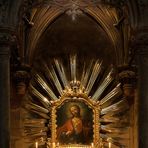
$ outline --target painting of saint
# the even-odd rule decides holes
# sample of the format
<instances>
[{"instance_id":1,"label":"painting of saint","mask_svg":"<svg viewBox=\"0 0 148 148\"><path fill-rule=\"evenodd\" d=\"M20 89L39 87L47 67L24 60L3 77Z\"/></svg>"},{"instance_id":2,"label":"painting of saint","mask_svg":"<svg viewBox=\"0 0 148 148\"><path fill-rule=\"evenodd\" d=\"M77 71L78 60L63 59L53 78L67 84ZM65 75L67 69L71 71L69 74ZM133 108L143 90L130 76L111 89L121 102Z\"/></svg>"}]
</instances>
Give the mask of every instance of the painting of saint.
<instances>
[{"instance_id":1,"label":"painting of saint","mask_svg":"<svg viewBox=\"0 0 148 148\"><path fill-rule=\"evenodd\" d=\"M66 103L59 109L57 114L60 118L60 119L64 118L63 120L59 120L63 122L58 122L57 135L57 139L59 143L64 144L90 144L93 140L93 116L92 118L93 113L91 109L85 104L81 102L79 103ZM66 117L66 113L64 113L65 108L67 108L67 115L68 113L70 117ZM82 109L83 111L83 117L82 114Z\"/></svg>"}]
</instances>

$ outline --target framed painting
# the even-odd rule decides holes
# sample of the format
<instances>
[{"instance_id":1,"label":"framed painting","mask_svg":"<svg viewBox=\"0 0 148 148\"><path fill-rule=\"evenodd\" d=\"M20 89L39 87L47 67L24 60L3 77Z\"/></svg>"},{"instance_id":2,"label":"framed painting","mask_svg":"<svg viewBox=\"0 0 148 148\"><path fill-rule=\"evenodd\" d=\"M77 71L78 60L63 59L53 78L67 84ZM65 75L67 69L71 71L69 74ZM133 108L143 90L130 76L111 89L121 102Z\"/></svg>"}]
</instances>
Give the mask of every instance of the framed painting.
<instances>
[{"instance_id":1,"label":"framed painting","mask_svg":"<svg viewBox=\"0 0 148 148\"><path fill-rule=\"evenodd\" d=\"M99 116L99 111L100 109L98 105L87 98L83 97L63 97L63 98L55 102L52 106L52 135L50 147L53 148L55 147L64 148L78 147L85 148L99 147L99 120L98 122Z\"/></svg>"}]
</instances>

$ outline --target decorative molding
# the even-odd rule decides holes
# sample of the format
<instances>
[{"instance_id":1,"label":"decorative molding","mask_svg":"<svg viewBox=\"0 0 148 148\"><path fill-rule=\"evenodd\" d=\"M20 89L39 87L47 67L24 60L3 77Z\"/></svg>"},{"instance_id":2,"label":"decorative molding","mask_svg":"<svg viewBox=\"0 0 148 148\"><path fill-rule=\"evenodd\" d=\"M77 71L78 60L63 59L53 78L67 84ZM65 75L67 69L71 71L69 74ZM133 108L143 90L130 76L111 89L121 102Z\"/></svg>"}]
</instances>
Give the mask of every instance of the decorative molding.
<instances>
[{"instance_id":1,"label":"decorative molding","mask_svg":"<svg viewBox=\"0 0 148 148\"><path fill-rule=\"evenodd\" d=\"M17 38L16 35L9 33L5 32L1 32L0 35L0 44L11 45L16 43L17 42Z\"/></svg>"}]
</instances>

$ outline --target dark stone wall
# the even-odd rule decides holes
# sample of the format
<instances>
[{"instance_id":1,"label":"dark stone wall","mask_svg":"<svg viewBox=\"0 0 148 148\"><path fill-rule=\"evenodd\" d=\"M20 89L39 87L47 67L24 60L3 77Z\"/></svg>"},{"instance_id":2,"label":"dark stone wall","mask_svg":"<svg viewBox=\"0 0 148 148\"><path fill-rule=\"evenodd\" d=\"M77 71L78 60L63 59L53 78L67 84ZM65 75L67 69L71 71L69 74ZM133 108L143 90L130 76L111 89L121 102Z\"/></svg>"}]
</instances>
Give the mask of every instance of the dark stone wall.
<instances>
[{"instance_id":1,"label":"dark stone wall","mask_svg":"<svg viewBox=\"0 0 148 148\"><path fill-rule=\"evenodd\" d=\"M10 113L10 69L9 64L10 66L9 59L9 47L1 46L0 47L0 147L3 148L9 148L10 136L10 119L9 121Z\"/></svg>"},{"instance_id":2,"label":"dark stone wall","mask_svg":"<svg viewBox=\"0 0 148 148\"><path fill-rule=\"evenodd\" d=\"M140 54L139 57L139 61L138 59L139 65L139 70L138 68L139 72L139 148L147 148L148 146L148 52L147 48L145 52L143 53L145 54Z\"/></svg>"}]
</instances>

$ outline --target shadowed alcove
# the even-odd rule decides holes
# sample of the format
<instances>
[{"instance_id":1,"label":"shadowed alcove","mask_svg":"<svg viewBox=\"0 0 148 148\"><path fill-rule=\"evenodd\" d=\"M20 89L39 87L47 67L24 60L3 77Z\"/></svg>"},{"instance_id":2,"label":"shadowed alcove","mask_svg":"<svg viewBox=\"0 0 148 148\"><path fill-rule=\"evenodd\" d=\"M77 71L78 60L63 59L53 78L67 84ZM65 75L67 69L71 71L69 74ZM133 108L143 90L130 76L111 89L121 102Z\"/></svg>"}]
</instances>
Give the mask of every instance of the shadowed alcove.
<instances>
[{"instance_id":1,"label":"shadowed alcove","mask_svg":"<svg viewBox=\"0 0 148 148\"><path fill-rule=\"evenodd\" d=\"M49 25L41 36L38 43L37 44L35 49L34 60L38 59L39 58L47 59L58 56L63 58L71 54L76 54L82 58L86 60L92 58L94 58L102 60L105 65L111 64L115 64L116 62L116 56L115 52L114 47L108 36L101 26L92 18L89 16L85 14L80 15L76 16L75 20L72 20L71 16L69 16L65 14L64 14L60 16Z\"/></svg>"}]
</instances>

